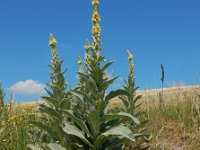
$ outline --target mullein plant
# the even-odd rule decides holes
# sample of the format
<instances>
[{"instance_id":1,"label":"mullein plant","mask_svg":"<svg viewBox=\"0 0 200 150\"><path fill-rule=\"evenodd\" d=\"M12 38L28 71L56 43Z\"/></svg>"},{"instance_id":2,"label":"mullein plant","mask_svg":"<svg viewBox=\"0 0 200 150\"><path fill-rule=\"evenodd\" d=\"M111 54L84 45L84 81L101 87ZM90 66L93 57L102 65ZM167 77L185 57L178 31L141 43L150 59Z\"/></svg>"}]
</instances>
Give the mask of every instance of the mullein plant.
<instances>
[{"instance_id":1,"label":"mullein plant","mask_svg":"<svg viewBox=\"0 0 200 150\"><path fill-rule=\"evenodd\" d=\"M66 89L67 85L65 81L64 75L66 71L66 70L62 71L62 65L63 61L60 61L56 47L57 42L53 35L54 34L50 34L50 38L49 45L51 48L52 60L50 65L49 63L49 67L50 67L52 71L50 74L51 82L48 83L49 88L50 86L51 91L47 89L45 89L48 95L49 96L45 96L41 97L43 98L45 102L44 103L39 105L39 113L40 115L38 120L36 121L32 120L31 123L33 124L41 130L30 131L34 136L38 136L41 140L42 145L41 143L40 146L44 148L42 149L47 149L55 146L59 147L58 143L59 144L64 147L68 148L71 147L71 139L62 129L62 124L63 122L66 118L64 112L65 109L69 109L71 107L70 94L69 92L66 92ZM33 148L36 146L32 145L28 145L29 148ZM44 143L48 143L49 144L44 144Z\"/></svg>"},{"instance_id":2,"label":"mullein plant","mask_svg":"<svg viewBox=\"0 0 200 150\"><path fill-rule=\"evenodd\" d=\"M47 133L50 139L43 149L64 149L97 150L122 149L123 145L130 141L135 142L138 133L132 131L130 125L126 123L129 122L133 125L140 125L140 121L135 116L128 112L109 113L105 113L105 109L111 99L120 95L130 95L128 92L122 89L109 92L107 95L106 92L111 84L115 81L116 77L110 79L106 74L106 70L113 62L105 63L105 58L101 54L102 49L101 48L100 35L101 31L100 26L100 18L98 9L99 5L99 0L93 0L92 3L93 8L92 21L92 36L93 42L91 45L87 40L85 48L86 49L85 56L85 68L82 67L83 63L79 57L78 62L79 67L78 74L78 86L68 92L65 92L66 85L64 81L64 72L61 71L61 61L59 61L56 49L56 41L51 34L49 45L52 47L52 62L50 66L53 72L50 74L52 81L49 85L53 92L46 90L49 95L48 97L43 97L47 103L40 106L40 112L45 114L48 116L40 119L43 121L35 124ZM73 103L67 103L71 101Z\"/></svg>"},{"instance_id":3,"label":"mullein plant","mask_svg":"<svg viewBox=\"0 0 200 150\"><path fill-rule=\"evenodd\" d=\"M110 85L114 82L117 77L110 79L106 77L106 70L112 63L112 62L101 64L105 62L105 58L101 54L102 48L101 50L100 33L100 18L98 10L99 2L98 0L93 0L92 3L93 8L92 23L92 36L93 42L91 47L87 41L86 45L85 64L86 71L82 73L79 71L80 84L76 91L71 91L78 100L78 103L84 104L78 106L75 112L69 111L65 111L74 123L65 122L65 126L63 129L66 133L74 136L81 141L78 145L82 145L83 149L97 150L114 149L122 149L122 146L129 141L135 141L135 134L133 134L129 126L124 123L128 120L133 124L139 125L140 124L139 120L132 115L128 113L124 112L120 112L111 114L106 114L104 111L107 106L109 101L113 98L122 94L127 93L120 89L106 94L106 92ZM76 115L78 110L82 110L82 115ZM90 56L90 51L92 53Z\"/></svg>"},{"instance_id":4,"label":"mullein plant","mask_svg":"<svg viewBox=\"0 0 200 150\"><path fill-rule=\"evenodd\" d=\"M136 92L138 88L135 84L135 78L134 69L133 56L129 50L126 52L128 53L129 69L128 75L128 79L129 80L125 81L125 86L124 84L123 88L125 92L130 93L125 96L121 96L119 97L123 103L124 105L124 111L136 117L136 118L140 118L140 120L142 120L140 125L137 125L130 122L128 122L133 133L138 136L135 136L136 140L135 142L130 142L127 144L126 145L126 149L131 149L129 150L136 149L147 149L148 147L147 141L148 143L151 137L150 135L144 127L144 126L147 121L146 117L145 116L145 112L141 111L140 108L141 103L137 102L141 99L142 96L137 94Z\"/></svg>"}]
</instances>

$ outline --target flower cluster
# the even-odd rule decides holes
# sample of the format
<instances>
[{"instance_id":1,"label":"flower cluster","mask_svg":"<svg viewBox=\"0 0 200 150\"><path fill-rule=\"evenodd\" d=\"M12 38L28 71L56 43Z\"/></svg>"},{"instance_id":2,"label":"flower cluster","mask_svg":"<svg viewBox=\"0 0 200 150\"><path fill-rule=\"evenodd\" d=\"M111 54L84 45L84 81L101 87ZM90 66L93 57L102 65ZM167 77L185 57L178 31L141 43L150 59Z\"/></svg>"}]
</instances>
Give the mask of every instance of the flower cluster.
<instances>
[{"instance_id":1,"label":"flower cluster","mask_svg":"<svg viewBox=\"0 0 200 150\"><path fill-rule=\"evenodd\" d=\"M79 69L78 70L81 74L83 72L82 65L82 60L80 56L78 58L78 63Z\"/></svg>"},{"instance_id":2,"label":"flower cluster","mask_svg":"<svg viewBox=\"0 0 200 150\"><path fill-rule=\"evenodd\" d=\"M128 81L129 79L131 83L132 82L133 85L134 83L134 77L135 79L134 74L134 67L133 60L133 56L129 50L128 51L128 56L129 64L129 68Z\"/></svg>"},{"instance_id":3,"label":"flower cluster","mask_svg":"<svg viewBox=\"0 0 200 150\"><path fill-rule=\"evenodd\" d=\"M88 40L87 39L86 44L84 47L86 50L90 49L91 46Z\"/></svg>"},{"instance_id":4,"label":"flower cluster","mask_svg":"<svg viewBox=\"0 0 200 150\"><path fill-rule=\"evenodd\" d=\"M93 34L99 36L100 36L100 34L101 30L99 25L95 25L97 26L93 26L92 31Z\"/></svg>"},{"instance_id":5,"label":"flower cluster","mask_svg":"<svg viewBox=\"0 0 200 150\"><path fill-rule=\"evenodd\" d=\"M133 60L133 56L130 52L129 50L128 53L128 58L129 62Z\"/></svg>"},{"instance_id":6,"label":"flower cluster","mask_svg":"<svg viewBox=\"0 0 200 150\"><path fill-rule=\"evenodd\" d=\"M93 7L100 5L99 4L99 0L93 0L92 3Z\"/></svg>"},{"instance_id":7,"label":"flower cluster","mask_svg":"<svg viewBox=\"0 0 200 150\"><path fill-rule=\"evenodd\" d=\"M52 53L51 51L52 55L52 59L53 57L52 62L52 63L56 64L58 61L58 56L56 48L56 44L57 42L53 35L54 34L50 34L50 37L49 46L53 47L52 48Z\"/></svg>"},{"instance_id":8,"label":"flower cluster","mask_svg":"<svg viewBox=\"0 0 200 150\"><path fill-rule=\"evenodd\" d=\"M98 12L98 10L99 0L93 0L92 4L93 6L92 24L92 36L93 42L91 47L93 54L93 58L95 61L98 60L98 59L100 55L101 50L100 35L101 31L100 24L100 16Z\"/></svg>"},{"instance_id":9,"label":"flower cluster","mask_svg":"<svg viewBox=\"0 0 200 150\"><path fill-rule=\"evenodd\" d=\"M94 11L92 18L92 22L95 23L101 22L100 21L100 17L98 13L98 11Z\"/></svg>"},{"instance_id":10,"label":"flower cluster","mask_svg":"<svg viewBox=\"0 0 200 150\"><path fill-rule=\"evenodd\" d=\"M56 40L53 35L54 34L50 34L50 37L49 46L52 46L50 47L56 46L57 41Z\"/></svg>"}]
</instances>

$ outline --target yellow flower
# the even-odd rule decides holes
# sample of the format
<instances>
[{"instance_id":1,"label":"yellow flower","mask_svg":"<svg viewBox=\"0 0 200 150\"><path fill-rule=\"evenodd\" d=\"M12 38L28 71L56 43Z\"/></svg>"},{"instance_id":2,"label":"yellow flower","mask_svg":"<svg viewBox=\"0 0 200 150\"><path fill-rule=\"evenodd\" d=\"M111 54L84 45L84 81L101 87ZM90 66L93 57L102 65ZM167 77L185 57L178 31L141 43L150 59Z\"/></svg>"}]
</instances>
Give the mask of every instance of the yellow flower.
<instances>
[{"instance_id":1,"label":"yellow flower","mask_svg":"<svg viewBox=\"0 0 200 150\"><path fill-rule=\"evenodd\" d=\"M49 41L49 46L55 46L57 42L56 39L51 39L53 40Z\"/></svg>"},{"instance_id":2,"label":"yellow flower","mask_svg":"<svg viewBox=\"0 0 200 150\"><path fill-rule=\"evenodd\" d=\"M85 49L89 49L91 47L89 42L87 41L85 46L84 47Z\"/></svg>"},{"instance_id":3,"label":"yellow flower","mask_svg":"<svg viewBox=\"0 0 200 150\"><path fill-rule=\"evenodd\" d=\"M50 37L49 46L56 46L57 41L56 40L53 35L54 34L50 34Z\"/></svg>"},{"instance_id":4,"label":"yellow flower","mask_svg":"<svg viewBox=\"0 0 200 150\"><path fill-rule=\"evenodd\" d=\"M131 61L132 61L133 57L133 56L129 50L128 51L128 60Z\"/></svg>"},{"instance_id":5,"label":"yellow flower","mask_svg":"<svg viewBox=\"0 0 200 150\"><path fill-rule=\"evenodd\" d=\"M95 23L99 22L100 21L100 17L98 13L98 11L94 11L92 18L92 22Z\"/></svg>"},{"instance_id":6,"label":"yellow flower","mask_svg":"<svg viewBox=\"0 0 200 150\"><path fill-rule=\"evenodd\" d=\"M97 35L101 35L100 34L101 31L100 26L94 26L92 29L92 33Z\"/></svg>"},{"instance_id":7,"label":"yellow flower","mask_svg":"<svg viewBox=\"0 0 200 150\"><path fill-rule=\"evenodd\" d=\"M92 3L93 6L98 6L99 4L99 0L93 0Z\"/></svg>"},{"instance_id":8,"label":"yellow flower","mask_svg":"<svg viewBox=\"0 0 200 150\"><path fill-rule=\"evenodd\" d=\"M80 57L78 59L78 64L81 65L82 65L82 61Z\"/></svg>"}]
</instances>

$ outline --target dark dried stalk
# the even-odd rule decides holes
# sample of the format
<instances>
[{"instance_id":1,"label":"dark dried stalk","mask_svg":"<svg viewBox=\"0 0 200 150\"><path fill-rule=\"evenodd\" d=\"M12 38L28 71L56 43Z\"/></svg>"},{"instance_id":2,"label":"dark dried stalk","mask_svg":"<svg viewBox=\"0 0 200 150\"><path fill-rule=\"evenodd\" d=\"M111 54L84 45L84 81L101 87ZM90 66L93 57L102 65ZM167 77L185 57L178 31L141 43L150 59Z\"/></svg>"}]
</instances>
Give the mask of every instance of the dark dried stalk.
<instances>
[{"instance_id":1,"label":"dark dried stalk","mask_svg":"<svg viewBox=\"0 0 200 150\"><path fill-rule=\"evenodd\" d=\"M161 75L162 87L162 91L163 92L159 93L159 95L160 109L163 110L163 102L164 104L163 99L163 94L164 80L165 75L164 72L164 66L165 65L161 64Z\"/></svg>"},{"instance_id":2,"label":"dark dried stalk","mask_svg":"<svg viewBox=\"0 0 200 150\"><path fill-rule=\"evenodd\" d=\"M161 64L161 68L162 74L161 75L162 87L162 93L163 95L163 91L164 79L165 75L164 70L164 66L165 65Z\"/></svg>"}]
</instances>

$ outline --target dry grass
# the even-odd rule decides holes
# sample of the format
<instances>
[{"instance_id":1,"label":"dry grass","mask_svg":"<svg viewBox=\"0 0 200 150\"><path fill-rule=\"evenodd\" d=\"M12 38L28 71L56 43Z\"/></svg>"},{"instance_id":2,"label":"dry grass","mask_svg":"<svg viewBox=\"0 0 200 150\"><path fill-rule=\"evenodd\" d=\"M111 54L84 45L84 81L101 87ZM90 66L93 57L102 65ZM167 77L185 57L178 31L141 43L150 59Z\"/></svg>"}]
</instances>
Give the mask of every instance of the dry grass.
<instances>
[{"instance_id":1,"label":"dry grass","mask_svg":"<svg viewBox=\"0 0 200 150\"><path fill-rule=\"evenodd\" d=\"M149 90L144 91L140 91L137 93L143 96L141 100L142 104L142 109L147 112L147 116L149 120L147 125L149 130L153 136L151 143L151 149L160 150L199 150L200 148L200 106L200 86L188 86L186 87L164 88L164 93L163 98L164 102L164 106L162 110L160 108L159 101L159 97L158 95L161 89ZM115 98L110 102L108 110L117 107L123 108L123 104L122 104L119 99Z\"/></svg>"}]
</instances>

